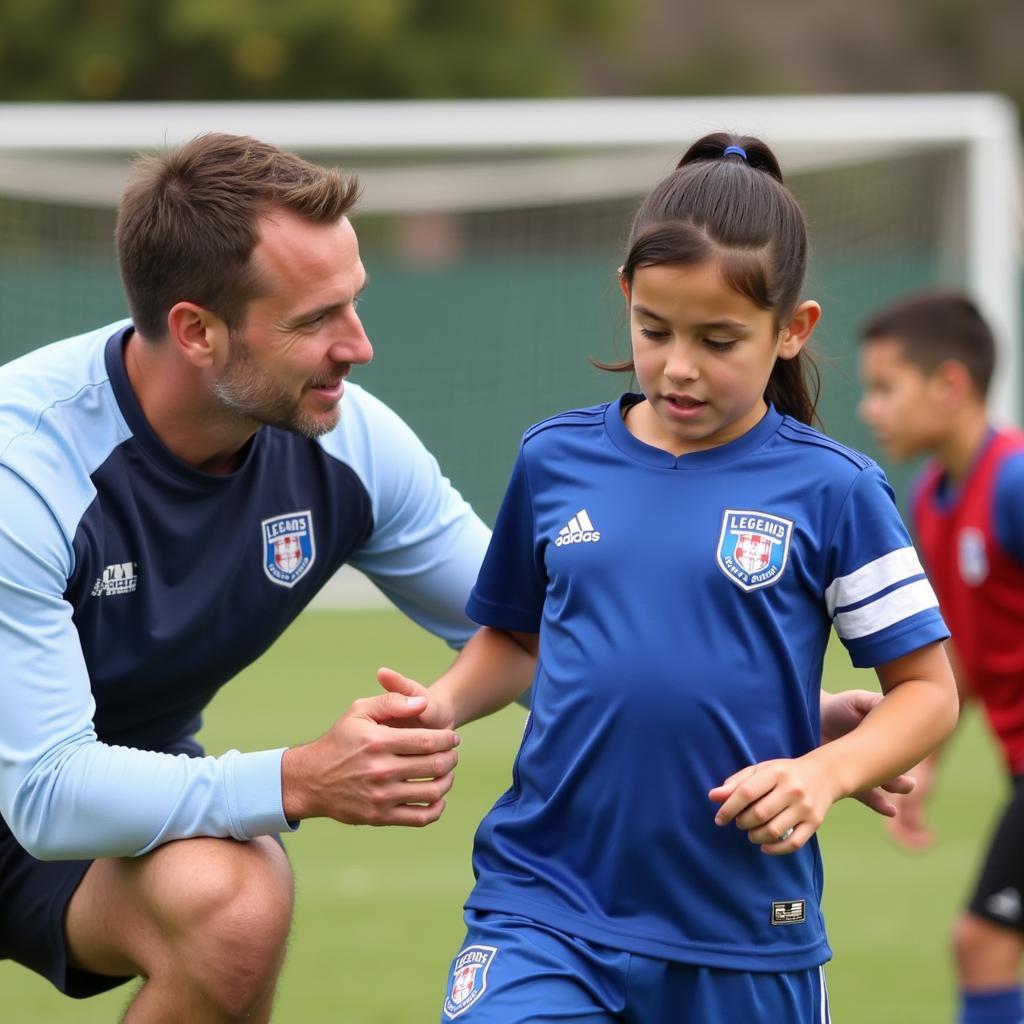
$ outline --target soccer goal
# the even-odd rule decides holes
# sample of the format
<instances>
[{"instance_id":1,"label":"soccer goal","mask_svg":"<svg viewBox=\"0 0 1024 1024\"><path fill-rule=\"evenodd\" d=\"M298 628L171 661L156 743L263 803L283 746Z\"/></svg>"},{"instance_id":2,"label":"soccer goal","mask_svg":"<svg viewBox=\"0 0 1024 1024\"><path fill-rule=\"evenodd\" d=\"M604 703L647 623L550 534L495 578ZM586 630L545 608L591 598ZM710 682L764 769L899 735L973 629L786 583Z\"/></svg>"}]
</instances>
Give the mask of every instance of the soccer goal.
<instances>
[{"instance_id":1,"label":"soccer goal","mask_svg":"<svg viewBox=\"0 0 1024 1024\"><path fill-rule=\"evenodd\" d=\"M870 452L871 442L856 420L855 333L866 312L907 290L940 284L966 287L997 328L1001 358L992 404L1002 421L1020 422L1021 164L1016 110L998 95L934 95L246 104L0 105L0 360L124 314L111 243L114 213L130 157L210 131L248 133L359 174L364 194L354 219L372 281L361 310L376 348L375 362L356 376L407 417L485 518L496 508L519 435L528 424L564 407L606 400L629 383L591 368L586 357L618 358L626 346L625 322L614 273L637 198L672 167L687 144L708 131L726 129L762 137L774 148L811 225L812 259L807 295L821 301L825 314L815 341L823 378L821 413L830 433Z\"/></svg>"}]
</instances>

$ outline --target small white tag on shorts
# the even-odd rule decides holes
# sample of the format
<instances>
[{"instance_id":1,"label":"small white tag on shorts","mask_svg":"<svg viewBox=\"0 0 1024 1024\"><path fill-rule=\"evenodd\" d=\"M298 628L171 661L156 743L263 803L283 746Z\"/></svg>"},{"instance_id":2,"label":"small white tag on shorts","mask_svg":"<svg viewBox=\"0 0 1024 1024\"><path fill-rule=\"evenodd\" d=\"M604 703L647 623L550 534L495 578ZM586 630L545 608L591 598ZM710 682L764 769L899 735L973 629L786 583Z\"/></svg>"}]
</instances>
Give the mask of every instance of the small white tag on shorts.
<instances>
[{"instance_id":1,"label":"small white tag on shorts","mask_svg":"<svg viewBox=\"0 0 1024 1024\"><path fill-rule=\"evenodd\" d=\"M806 919L806 901L801 899L788 901L772 901L771 925L787 925L804 923Z\"/></svg>"}]
</instances>

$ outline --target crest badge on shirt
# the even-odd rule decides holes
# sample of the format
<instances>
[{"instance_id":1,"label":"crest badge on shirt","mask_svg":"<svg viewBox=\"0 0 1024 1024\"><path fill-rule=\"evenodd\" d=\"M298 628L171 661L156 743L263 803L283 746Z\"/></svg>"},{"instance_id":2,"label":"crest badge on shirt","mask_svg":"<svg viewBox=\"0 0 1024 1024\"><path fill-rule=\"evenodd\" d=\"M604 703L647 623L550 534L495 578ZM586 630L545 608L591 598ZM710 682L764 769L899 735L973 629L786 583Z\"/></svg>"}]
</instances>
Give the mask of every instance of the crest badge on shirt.
<instances>
[{"instance_id":1,"label":"crest badge on shirt","mask_svg":"<svg viewBox=\"0 0 1024 1024\"><path fill-rule=\"evenodd\" d=\"M794 524L792 520L761 511L726 509L723 513L720 536L716 556L716 562L725 575L744 591L750 592L776 583L786 570Z\"/></svg>"},{"instance_id":2,"label":"crest badge on shirt","mask_svg":"<svg viewBox=\"0 0 1024 1024\"><path fill-rule=\"evenodd\" d=\"M450 988L444 1002L444 1012L449 1019L454 1019L467 1010L481 998L486 989L487 973L497 953L497 947L476 944L465 947L453 961Z\"/></svg>"},{"instance_id":3,"label":"crest badge on shirt","mask_svg":"<svg viewBox=\"0 0 1024 1024\"><path fill-rule=\"evenodd\" d=\"M974 527L964 527L957 536L958 564L961 577L968 586L976 587L983 583L988 576L989 568L985 538L981 530Z\"/></svg>"},{"instance_id":4,"label":"crest badge on shirt","mask_svg":"<svg viewBox=\"0 0 1024 1024\"><path fill-rule=\"evenodd\" d=\"M272 582L289 588L295 585L309 570L315 561L316 551L312 516L309 510L276 516L262 521L263 557L264 572Z\"/></svg>"}]
</instances>

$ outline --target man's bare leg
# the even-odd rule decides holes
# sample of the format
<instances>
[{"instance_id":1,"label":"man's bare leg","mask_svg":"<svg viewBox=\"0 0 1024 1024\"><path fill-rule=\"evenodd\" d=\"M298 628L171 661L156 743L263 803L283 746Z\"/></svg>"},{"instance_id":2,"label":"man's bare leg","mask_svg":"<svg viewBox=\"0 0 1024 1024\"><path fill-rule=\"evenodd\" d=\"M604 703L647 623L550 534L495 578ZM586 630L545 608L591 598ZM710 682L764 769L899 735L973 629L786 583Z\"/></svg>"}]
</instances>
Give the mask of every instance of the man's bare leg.
<instances>
[{"instance_id":1,"label":"man's bare leg","mask_svg":"<svg viewBox=\"0 0 1024 1024\"><path fill-rule=\"evenodd\" d=\"M190 1021L199 1024L239 1021L268 1022L292 916L293 890L291 869L281 847L267 836L243 844L229 839L199 838L168 843L145 857L96 860L69 903L65 924L70 962L77 967L106 975L139 975L145 980L123 1018L131 1024Z\"/></svg>"}]
</instances>

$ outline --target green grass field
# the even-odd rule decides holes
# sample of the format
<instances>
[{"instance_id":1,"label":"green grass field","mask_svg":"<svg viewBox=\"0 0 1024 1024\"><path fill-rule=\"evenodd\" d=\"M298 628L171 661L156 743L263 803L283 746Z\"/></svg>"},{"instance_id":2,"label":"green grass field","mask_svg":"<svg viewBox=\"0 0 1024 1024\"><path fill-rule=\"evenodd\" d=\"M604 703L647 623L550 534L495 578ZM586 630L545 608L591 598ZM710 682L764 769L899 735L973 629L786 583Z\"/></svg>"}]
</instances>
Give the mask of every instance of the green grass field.
<instances>
[{"instance_id":1,"label":"green grass field","mask_svg":"<svg viewBox=\"0 0 1024 1024\"><path fill-rule=\"evenodd\" d=\"M436 1021L448 963L462 937L461 903L471 884L470 849L474 826L505 786L525 715L514 708L463 729L457 782L443 820L426 830L377 830L310 821L286 841L297 879L296 921L274 1020L291 1024L419 1024ZM836 1024L938 1024L952 1019L952 987L946 949L947 929L967 887L1004 789L995 754L973 715L959 733L946 762L933 816L941 834L938 847L922 855L908 855L887 843L880 821L852 800L835 807L821 832L827 876L825 907L835 959L827 970ZM210 752L288 745L314 738L356 697L375 692L374 671L382 662L428 681L450 660L448 649L393 612L308 612L264 658L226 688L211 707L203 736ZM3 1024L90 1024L117 1021L131 991L128 987L89 1001L72 1003L26 970L0 962ZM842 649L831 650L825 682L830 689L871 685L872 674L852 671Z\"/></svg>"}]
</instances>

